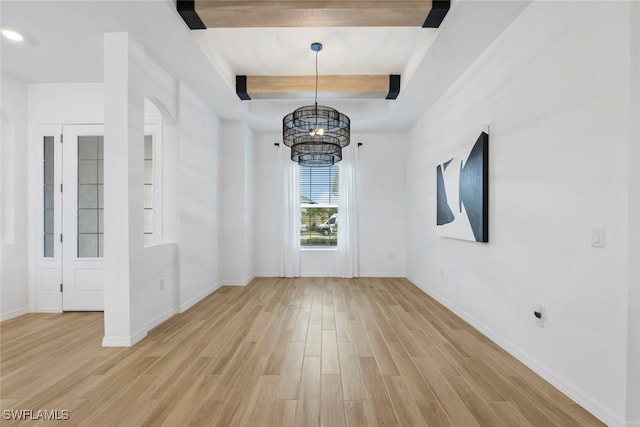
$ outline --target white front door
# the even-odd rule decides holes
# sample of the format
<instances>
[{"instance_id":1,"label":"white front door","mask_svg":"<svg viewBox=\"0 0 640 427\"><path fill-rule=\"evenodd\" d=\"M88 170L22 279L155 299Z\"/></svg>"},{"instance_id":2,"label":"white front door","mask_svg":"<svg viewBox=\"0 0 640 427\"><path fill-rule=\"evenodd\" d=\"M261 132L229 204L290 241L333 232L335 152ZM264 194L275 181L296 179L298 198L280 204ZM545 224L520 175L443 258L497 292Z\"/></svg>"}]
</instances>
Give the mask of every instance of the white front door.
<instances>
[{"instance_id":1,"label":"white front door","mask_svg":"<svg viewBox=\"0 0 640 427\"><path fill-rule=\"evenodd\" d=\"M63 125L62 182L63 186L62 197L62 307L64 311L100 311L104 310L103 220L103 139L104 131L102 125Z\"/></svg>"}]
</instances>

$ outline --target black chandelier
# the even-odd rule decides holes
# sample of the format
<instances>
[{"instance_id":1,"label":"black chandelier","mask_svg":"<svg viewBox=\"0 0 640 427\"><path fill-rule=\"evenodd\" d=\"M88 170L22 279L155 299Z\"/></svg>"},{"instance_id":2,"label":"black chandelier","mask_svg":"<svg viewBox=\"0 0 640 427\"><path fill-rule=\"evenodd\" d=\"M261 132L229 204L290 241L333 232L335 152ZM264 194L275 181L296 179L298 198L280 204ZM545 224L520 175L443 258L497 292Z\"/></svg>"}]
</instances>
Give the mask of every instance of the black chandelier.
<instances>
[{"instance_id":1,"label":"black chandelier","mask_svg":"<svg viewBox=\"0 0 640 427\"><path fill-rule=\"evenodd\" d=\"M342 160L342 149L350 143L350 118L331 107L318 105L317 101L318 83L318 52L323 49L321 43L312 43L311 48L316 54L316 63L315 100L314 105L301 107L283 117L283 143L291 148L291 160L303 166L330 166Z\"/></svg>"}]
</instances>

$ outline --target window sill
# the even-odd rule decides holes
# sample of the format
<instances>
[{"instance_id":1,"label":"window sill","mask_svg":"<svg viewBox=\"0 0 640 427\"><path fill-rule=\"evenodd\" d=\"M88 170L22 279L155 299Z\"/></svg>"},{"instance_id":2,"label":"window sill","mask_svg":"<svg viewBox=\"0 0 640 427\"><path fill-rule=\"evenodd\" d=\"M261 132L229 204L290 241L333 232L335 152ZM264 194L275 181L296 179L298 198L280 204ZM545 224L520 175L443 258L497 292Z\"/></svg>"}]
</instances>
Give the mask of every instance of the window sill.
<instances>
[{"instance_id":1,"label":"window sill","mask_svg":"<svg viewBox=\"0 0 640 427\"><path fill-rule=\"evenodd\" d=\"M309 246L305 247L301 247L301 252L333 252L337 251L337 247L332 247L312 246Z\"/></svg>"}]
</instances>

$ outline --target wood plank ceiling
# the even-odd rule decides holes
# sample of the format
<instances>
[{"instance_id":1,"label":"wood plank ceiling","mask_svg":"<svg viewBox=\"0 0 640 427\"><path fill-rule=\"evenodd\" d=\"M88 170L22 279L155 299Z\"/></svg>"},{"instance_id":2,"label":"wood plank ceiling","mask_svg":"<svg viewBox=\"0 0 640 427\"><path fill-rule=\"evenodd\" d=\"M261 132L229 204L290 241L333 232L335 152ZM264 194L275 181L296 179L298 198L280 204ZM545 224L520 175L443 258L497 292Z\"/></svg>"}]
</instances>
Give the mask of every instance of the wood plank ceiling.
<instances>
[{"instance_id":1,"label":"wood plank ceiling","mask_svg":"<svg viewBox=\"0 0 640 427\"><path fill-rule=\"evenodd\" d=\"M338 0L177 0L177 10L191 30L214 28L314 27L410 27L439 28L450 7L450 0L354 0L350 1ZM344 75L340 76L321 76L319 86L321 93L340 98L396 99L400 91L400 75L366 75L362 76ZM314 92L315 76L253 76L237 75L236 80L236 92L241 100L260 99L285 99L305 97Z\"/></svg>"},{"instance_id":2,"label":"wood plank ceiling","mask_svg":"<svg viewBox=\"0 0 640 427\"><path fill-rule=\"evenodd\" d=\"M430 26L427 17L431 14L441 14L441 10L448 7L448 2L425 0L412 1L400 0L357 0L353 1L335 0L258 0L197 0L193 1L177 1L185 6L192 2L194 10L206 28L255 27L327 27L388 26Z\"/></svg>"}]
</instances>

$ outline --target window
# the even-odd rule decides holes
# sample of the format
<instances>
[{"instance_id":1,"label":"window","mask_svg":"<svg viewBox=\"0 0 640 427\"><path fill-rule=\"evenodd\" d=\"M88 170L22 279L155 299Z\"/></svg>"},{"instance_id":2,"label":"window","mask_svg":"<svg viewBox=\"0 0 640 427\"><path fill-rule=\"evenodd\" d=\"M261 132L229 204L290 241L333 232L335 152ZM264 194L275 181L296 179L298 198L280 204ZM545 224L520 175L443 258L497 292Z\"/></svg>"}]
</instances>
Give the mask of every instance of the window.
<instances>
[{"instance_id":1,"label":"window","mask_svg":"<svg viewBox=\"0 0 640 427\"><path fill-rule=\"evenodd\" d=\"M153 137L150 135L145 135L144 140L144 246L148 246L154 244L154 214L153 210L154 204L154 183L153 158Z\"/></svg>"},{"instance_id":2,"label":"window","mask_svg":"<svg viewBox=\"0 0 640 427\"><path fill-rule=\"evenodd\" d=\"M338 199L339 177L338 167L334 165L329 167L313 167L299 166L300 180L301 232L301 247L319 246L324 247L337 247L338 207Z\"/></svg>"},{"instance_id":3,"label":"window","mask_svg":"<svg viewBox=\"0 0 640 427\"><path fill-rule=\"evenodd\" d=\"M77 230L77 258L98 258L103 256L103 140L103 136L78 136L78 164L77 183L78 193Z\"/></svg>"},{"instance_id":4,"label":"window","mask_svg":"<svg viewBox=\"0 0 640 427\"><path fill-rule=\"evenodd\" d=\"M55 213L54 208L54 136L45 136L43 139L43 221L43 256L46 258L54 258L54 217Z\"/></svg>"}]
</instances>

